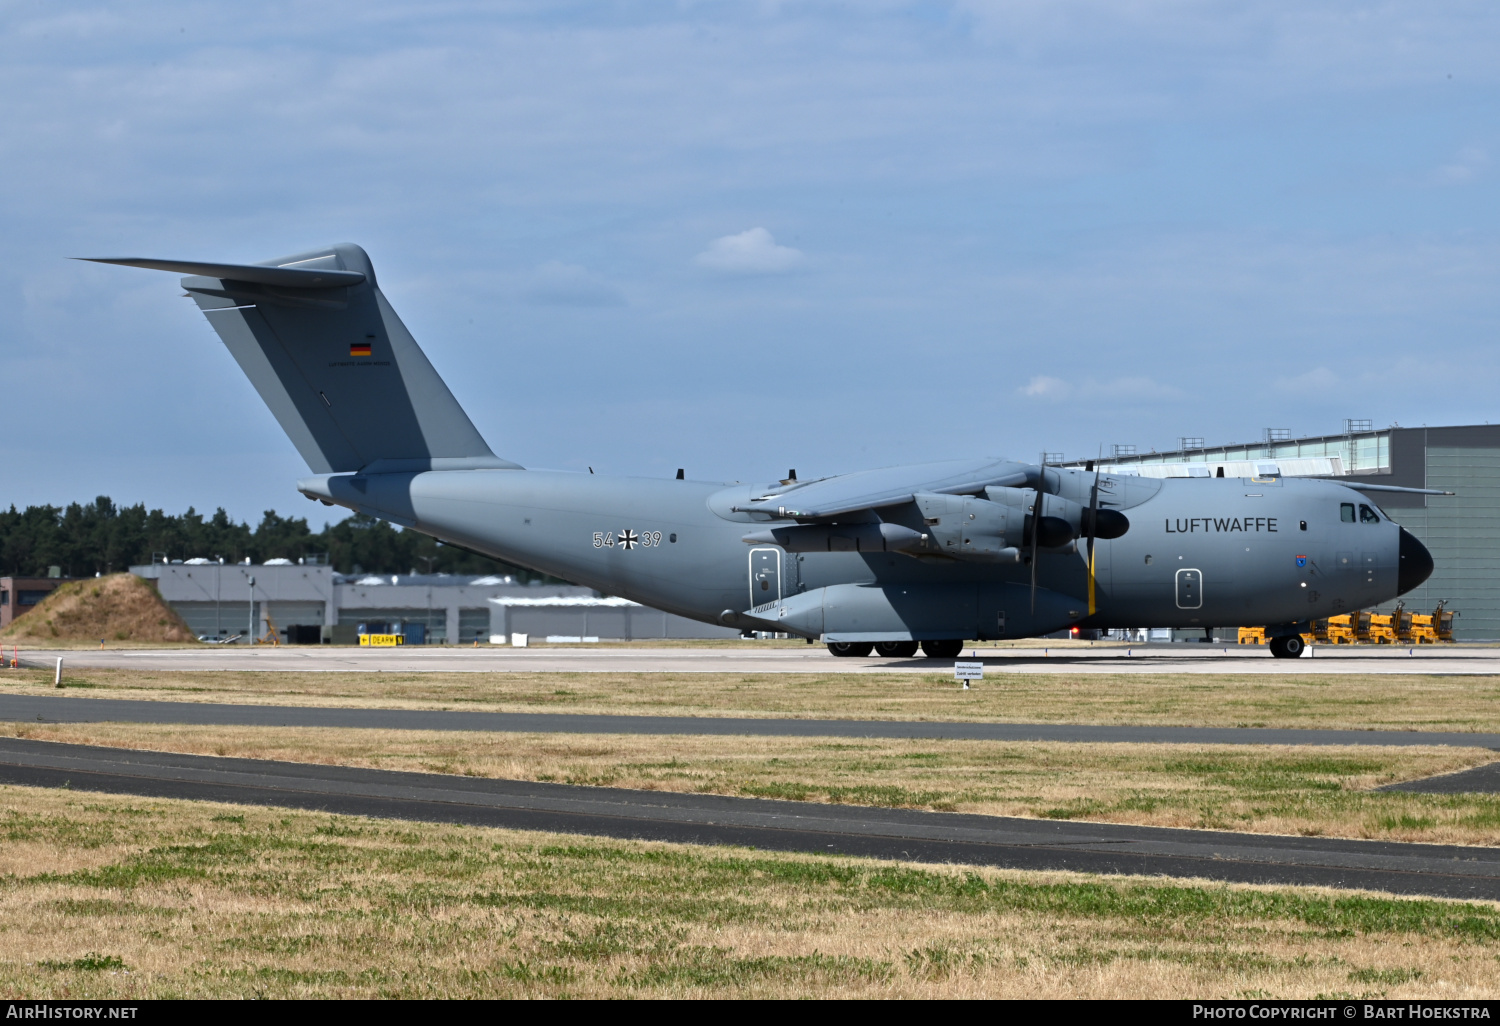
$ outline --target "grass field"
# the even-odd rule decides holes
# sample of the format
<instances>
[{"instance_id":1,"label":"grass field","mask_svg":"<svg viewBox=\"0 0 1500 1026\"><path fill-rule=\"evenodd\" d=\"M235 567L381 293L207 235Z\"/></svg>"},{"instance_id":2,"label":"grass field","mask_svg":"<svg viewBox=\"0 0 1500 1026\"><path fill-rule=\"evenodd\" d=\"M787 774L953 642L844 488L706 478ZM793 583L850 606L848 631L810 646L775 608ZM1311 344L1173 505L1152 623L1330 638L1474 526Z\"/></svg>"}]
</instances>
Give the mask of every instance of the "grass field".
<instances>
[{"instance_id":1,"label":"grass field","mask_svg":"<svg viewBox=\"0 0 1500 1026\"><path fill-rule=\"evenodd\" d=\"M1487 749L1014 743L889 739L470 733L309 728L168 726L124 724L11 724L3 729L16 736L141 749L671 791L1005 815L1293 834L1491 845L1500 837L1500 795L1381 792L1371 788L1489 763L1497 756Z\"/></svg>"},{"instance_id":2,"label":"grass field","mask_svg":"<svg viewBox=\"0 0 1500 1026\"><path fill-rule=\"evenodd\" d=\"M387 822L275 810L0 786L0 992L7 998L596 996L1107 997L1495 997L1500 908L1487 904L1397 899L1354 893L977 870Z\"/></svg>"},{"instance_id":3,"label":"grass field","mask_svg":"<svg viewBox=\"0 0 1500 1026\"><path fill-rule=\"evenodd\" d=\"M1323 891L950 868L356 819L280 810L0 786L0 992L9 997L430 996L1471 997L1500 995L1500 907ZM1500 838L1500 796L1385 793L1375 786L1489 763L1488 749L1283 746L1090 745L878 739L545 734L27 723L0 727L12 735L136 748L760 797L1271 832L1493 844ZM46 672L4 672L4 691L65 696L381 707L893 719L1500 730L1500 677L1004 676L963 693L938 674L813 675L152 672L70 671L59 693Z\"/></svg>"},{"instance_id":4,"label":"grass field","mask_svg":"<svg viewBox=\"0 0 1500 1026\"><path fill-rule=\"evenodd\" d=\"M610 713L1083 723L1500 731L1500 676L1349 676L1020 674L997 676L966 692L955 687L950 674L887 674L869 675L602 673L380 673L100 670L65 671L65 693L77 696L314 705ZM0 690L54 694L51 671L7 670L0 677Z\"/></svg>"}]
</instances>

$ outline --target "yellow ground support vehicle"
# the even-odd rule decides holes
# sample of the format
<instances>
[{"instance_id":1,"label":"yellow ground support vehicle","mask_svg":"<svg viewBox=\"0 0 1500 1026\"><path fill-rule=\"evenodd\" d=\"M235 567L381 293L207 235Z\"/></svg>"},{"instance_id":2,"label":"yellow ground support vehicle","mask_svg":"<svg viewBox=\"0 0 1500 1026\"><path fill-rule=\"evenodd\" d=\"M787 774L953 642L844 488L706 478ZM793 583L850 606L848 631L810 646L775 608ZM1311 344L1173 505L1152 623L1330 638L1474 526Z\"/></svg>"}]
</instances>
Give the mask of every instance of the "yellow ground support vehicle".
<instances>
[{"instance_id":1,"label":"yellow ground support vehicle","mask_svg":"<svg viewBox=\"0 0 1500 1026\"><path fill-rule=\"evenodd\" d=\"M1357 641L1350 613L1330 617L1325 621L1326 641L1330 644L1353 644Z\"/></svg>"},{"instance_id":2,"label":"yellow ground support vehicle","mask_svg":"<svg viewBox=\"0 0 1500 1026\"><path fill-rule=\"evenodd\" d=\"M1372 643L1372 638L1370 633L1371 623L1371 614L1365 611L1360 610L1347 615L1349 627L1352 633L1354 643Z\"/></svg>"},{"instance_id":3,"label":"yellow ground support vehicle","mask_svg":"<svg viewBox=\"0 0 1500 1026\"><path fill-rule=\"evenodd\" d=\"M1440 602L1434 611L1432 618L1432 626L1438 641L1450 643L1454 643L1453 630L1453 619L1456 614L1452 611L1445 611L1445 602Z\"/></svg>"},{"instance_id":4,"label":"yellow ground support vehicle","mask_svg":"<svg viewBox=\"0 0 1500 1026\"><path fill-rule=\"evenodd\" d=\"M1445 603L1440 602L1432 614L1410 614L1411 623L1406 641L1411 644L1431 644L1441 642L1453 643L1453 622L1454 612L1445 610Z\"/></svg>"},{"instance_id":5,"label":"yellow ground support vehicle","mask_svg":"<svg viewBox=\"0 0 1500 1026\"><path fill-rule=\"evenodd\" d=\"M1391 624L1397 644L1414 644L1418 643L1412 632L1413 622L1413 615L1404 609L1404 603L1397 605L1391 615Z\"/></svg>"},{"instance_id":6,"label":"yellow ground support vehicle","mask_svg":"<svg viewBox=\"0 0 1500 1026\"><path fill-rule=\"evenodd\" d=\"M1379 644L1395 644L1397 639L1394 622L1394 615L1372 614L1368 614L1368 624L1366 630L1367 639L1370 643Z\"/></svg>"},{"instance_id":7,"label":"yellow ground support vehicle","mask_svg":"<svg viewBox=\"0 0 1500 1026\"><path fill-rule=\"evenodd\" d=\"M1436 643L1438 639L1436 631L1432 625L1433 617L1429 614L1415 614L1410 614L1411 622L1405 640L1408 644L1416 645Z\"/></svg>"}]
</instances>

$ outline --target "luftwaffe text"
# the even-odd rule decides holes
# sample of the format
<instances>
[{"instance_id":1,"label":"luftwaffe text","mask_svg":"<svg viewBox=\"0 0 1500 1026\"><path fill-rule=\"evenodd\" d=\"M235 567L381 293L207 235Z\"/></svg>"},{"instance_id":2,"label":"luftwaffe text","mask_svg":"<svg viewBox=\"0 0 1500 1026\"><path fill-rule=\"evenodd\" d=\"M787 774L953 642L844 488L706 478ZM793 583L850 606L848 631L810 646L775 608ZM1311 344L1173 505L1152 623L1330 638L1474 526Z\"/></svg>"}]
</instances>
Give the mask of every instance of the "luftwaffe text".
<instances>
[{"instance_id":1,"label":"luftwaffe text","mask_svg":"<svg viewBox=\"0 0 1500 1026\"><path fill-rule=\"evenodd\" d=\"M1165 521L1167 533L1197 533L1259 532L1278 533L1277 518L1256 517L1258 518L1193 518L1189 519L1169 518Z\"/></svg>"}]
</instances>

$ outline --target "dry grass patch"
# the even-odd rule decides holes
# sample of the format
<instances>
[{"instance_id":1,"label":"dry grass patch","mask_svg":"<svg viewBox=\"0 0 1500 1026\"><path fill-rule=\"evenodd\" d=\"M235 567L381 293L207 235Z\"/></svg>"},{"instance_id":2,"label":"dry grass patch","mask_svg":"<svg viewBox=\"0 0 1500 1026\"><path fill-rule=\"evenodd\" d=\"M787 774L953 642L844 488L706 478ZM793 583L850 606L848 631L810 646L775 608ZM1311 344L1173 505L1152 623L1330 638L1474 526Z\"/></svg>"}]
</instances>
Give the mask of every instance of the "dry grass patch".
<instances>
[{"instance_id":1,"label":"dry grass patch","mask_svg":"<svg viewBox=\"0 0 1500 1026\"><path fill-rule=\"evenodd\" d=\"M382 821L277 810L0 786L0 837L69 858L12 865L0 880L0 993L9 998L382 997L1220 997L1494 997L1500 909L1490 904L1400 899L1366 894L938 867Z\"/></svg>"},{"instance_id":2,"label":"dry grass patch","mask_svg":"<svg viewBox=\"0 0 1500 1026\"><path fill-rule=\"evenodd\" d=\"M265 727L169 726L124 724L10 724L5 731L21 737L163 751L455 774L482 777L947 811L1290 834L1492 845L1500 838L1500 795L1384 792L1372 788L1488 764L1497 756L1487 749L1439 748L1008 743L947 740L480 733Z\"/></svg>"},{"instance_id":3,"label":"dry grass patch","mask_svg":"<svg viewBox=\"0 0 1500 1026\"><path fill-rule=\"evenodd\" d=\"M271 704L673 715L1275 727L1500 731L1500 676L1290 675L1002 675L965 692L938 674L828 674L519 673L67 670L65 684L83 696ZM0 688L20 693L54 692L51 671L0 671Z\"/></svg>"}]
</instances>

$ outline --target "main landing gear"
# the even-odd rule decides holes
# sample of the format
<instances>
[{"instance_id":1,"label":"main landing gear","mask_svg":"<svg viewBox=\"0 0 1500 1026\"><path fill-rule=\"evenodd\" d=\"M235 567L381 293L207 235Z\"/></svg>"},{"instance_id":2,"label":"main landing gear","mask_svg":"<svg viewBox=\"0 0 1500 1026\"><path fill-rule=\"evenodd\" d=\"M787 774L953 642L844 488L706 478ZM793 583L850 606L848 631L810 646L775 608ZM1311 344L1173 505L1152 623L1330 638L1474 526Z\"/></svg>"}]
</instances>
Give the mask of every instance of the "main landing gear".
<instances>
[{"instance_id":1,"label":"main landing gear","mask_svg":"<svg viewBox=\"0 0 1500 1026\"><path fill-rule=\"evenodd\" d=\"M1272 655L1277 658L1296 658L1302 655L1306 647L1303 638L1297 634L1274 637L1270 640L1269 647Z\"/></svg>"},{"instance_id":2,"label":"main landing gear","mask_svg":"<svg viewBox=\"0 0 1500 1026\"><path fill-rule=\"evenodd\" d=\"M877 643L863 642L831 642L826 645L832 655L842 657L859 657L868 656L872 653L889 658L907 658L916 655L919 645L916 641L890 641ZM961 654L964 642L960 639L926 640L920 643L921 650L928 658L955 658Z\"/></svg>"},{"instance_id":3,"label":"main landing gear","mask_svg":"<svg viewBox=\"0 0 1500 1026\"><path fill-rule=\"evenodd\" d=\"M928 658L948 659L958 657L961 653L965 642L961 639L945 639L941 640L931 640L921 642L922 651Z\"/></svg>"}]
</instances>

